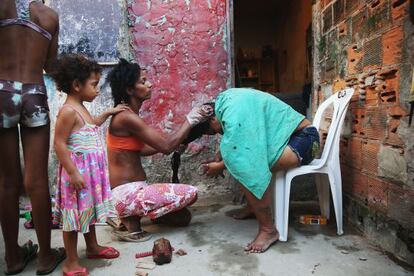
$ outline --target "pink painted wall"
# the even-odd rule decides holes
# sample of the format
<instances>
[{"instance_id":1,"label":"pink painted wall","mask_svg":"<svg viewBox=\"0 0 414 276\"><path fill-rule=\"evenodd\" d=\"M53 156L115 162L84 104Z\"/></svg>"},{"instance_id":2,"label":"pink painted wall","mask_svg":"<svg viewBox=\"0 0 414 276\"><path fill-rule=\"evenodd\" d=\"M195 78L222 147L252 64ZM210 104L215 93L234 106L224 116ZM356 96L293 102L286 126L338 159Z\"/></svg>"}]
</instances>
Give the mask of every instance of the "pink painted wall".
<instances>
[{"instance_id":1,"label":"pink painted wall","mask_svg":"<svg viewBox=\"0 0 414 276\"><path fill-rule=\"evenodd\" d=\"M184 115L194 106L210 100L216 96L219 92L227 88L230 83L230 73L228 69L229 58L227 48L228 38L227 40L226 0L183 0L177 1L147 0L135 0L129 7L129 19L132 26L132 44L137 62L148 70L148 76L153 85L153 96L143 107L143 114L148 123L164 131L174 130L184 119Z\"/></svg>"}]
</instances>

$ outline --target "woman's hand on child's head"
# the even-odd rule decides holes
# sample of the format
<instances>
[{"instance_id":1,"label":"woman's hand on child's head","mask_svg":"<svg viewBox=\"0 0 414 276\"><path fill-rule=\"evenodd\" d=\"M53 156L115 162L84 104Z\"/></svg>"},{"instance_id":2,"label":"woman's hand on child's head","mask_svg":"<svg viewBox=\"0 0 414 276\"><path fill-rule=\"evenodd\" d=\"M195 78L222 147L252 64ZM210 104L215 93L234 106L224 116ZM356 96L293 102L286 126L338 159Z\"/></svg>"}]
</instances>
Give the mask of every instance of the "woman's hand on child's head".
<instances>
[{"instance_id":1,"label":"woman's hand on child's head","mask_svg":"<svg viewBox=\"0 0 414 276\"><path fill-rule=\"evenodd\" d=\"M70 180L70 185L74 187L78 191L83 189L86 188L85 180L84 179L81 174L77 171L72 174L69 174Z\"/></svg>"},{"instance_id":2,"label":"woman's hand on child's head","mask_svg":"<svg viewBox=\"0 0 414 276\"><path fill-rule=\"evenodd\" d=\"M225 167L223 162L221 161L219 162L213 162L203 163L202 166L205 174L210 177L215 177L216 179L219 175L220 176L224 178L224 176L223 172Z\"/></svg>"},{"instance_id":3,"label":"woman's hand on child's head","mask_svg":"<svg viewBox=\"0 0 414 276\"><path fill-rule=\"evenodd\" d=\"M108 112L110 115L114 115L125 110L129 109L128 105L124 104L118 104L117 106L108 110Z\"/></svg>"},{"instance_id":4,"label":"woman's hand on child's head","mask_svg":"<svg viewBox=\"0 0 414 276\"><path fill-rule=\"evenodd\" d=\"M213 115L213 109L211 106L205 105L201 105L203 106L199 106L192 108L192 109L187 115L186 117L188 121L191 126L194 126L200 123L205 121L210 117Z\"/></svg>"}]
</instances>

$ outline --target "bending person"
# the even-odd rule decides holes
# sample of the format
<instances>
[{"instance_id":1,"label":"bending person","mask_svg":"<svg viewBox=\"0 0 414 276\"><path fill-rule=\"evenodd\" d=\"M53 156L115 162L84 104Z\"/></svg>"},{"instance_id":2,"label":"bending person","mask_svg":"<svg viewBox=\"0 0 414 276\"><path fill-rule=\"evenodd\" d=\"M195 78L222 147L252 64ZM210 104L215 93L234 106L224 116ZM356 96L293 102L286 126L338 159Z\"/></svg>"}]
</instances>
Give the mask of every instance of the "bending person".
<instances>
[{"instance_id":1,"label":"bending person","mask_svg":"<svg viewBox=\"0 0 414 276\"><path fill-rule=\"evenodd\" d=\"M170 154L186 138L192 126L204 121L212 112L212 108L193 108L187 116L187 120L182 124L178 131L166 138L158 132L146 124L139 114L143 102L151 97L151 83L147 80L145 72L141 70L138 64L130 63L122 59L119 63L109 74L108 78L111 87L114 104L126 103L130 110L123 111L114 116L111 120L107 135L107 141L110 181L113 195L115 208L122 222L128 230L127 234L117 231L113 231L119 238L128 241L141 241L149 238L149 234L141 230L140 219L145 216L158 222L162 222L181 226L188 225L191 219L191 215L185 207L194 203L197 197L197 189L193 186L182 184L157 184L147 185L146 180L146 175L141 163L141 157L159 153Z\"/></svg>"},{"instance_id":2,"label":"bending person","mask_svg":"<svg viewBox=\"0 0 414 276\"><path fill-rule=\"evenodd\" d=\"M51 65L56 60L59 24L56 12L44 5L40 1L28 0L1 0L0 5L0 151L2 155L0 162L0 219L5 245L6 274L16 274L22 271L30 260L36 256L38 246L29 241L22 247L18 246L19 220L19 197L21 184L24 180L25 189L31 201L36 233L40 248L38 255L37 274L44 275L52 272L65 256L64 249L51 249L51 205L48 182L48 165L50 126L49 113L46 90L43 80L43 70L50 71ZM19 145L19 138L21 138L24 160L24 178L21 172Z\"/></svg>"},{"instance_id":3,"label":"bending person","mask_svg":"<svg viewBox=\"0 0 414 276\"><path fill-rule=\"evenodd\" d=\"M247 201L259 224L259 230L255 239L246 246L245 250L252 253L260 253L264 251L279 239L279 234L273 223L271 192L269 186L273 172L280 170L285 170L310 163L319 152L319 135L317 129L302 115L295 111L291 107L270 94L251 89L236 88L227 90L219 94L215 103L215 115L209 119L209 128L205 134L218 133L223 135L220 144L220 150L222 161L206 163L205 167L207 176L219 176L226 167L232 176L239 182L242 190L246 197Z\"/></svg>"}]
</instances>

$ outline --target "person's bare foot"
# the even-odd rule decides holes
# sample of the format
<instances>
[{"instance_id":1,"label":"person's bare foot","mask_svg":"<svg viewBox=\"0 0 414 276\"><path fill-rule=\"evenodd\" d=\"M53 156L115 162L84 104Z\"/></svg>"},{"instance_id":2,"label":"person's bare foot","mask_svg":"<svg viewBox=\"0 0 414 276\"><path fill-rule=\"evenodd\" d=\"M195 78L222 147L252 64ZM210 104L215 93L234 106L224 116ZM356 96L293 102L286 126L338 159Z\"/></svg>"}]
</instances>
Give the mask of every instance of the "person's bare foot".
<instances>
[{"instance_id":1,"label":"person's bare foot","mask_svg":"<svg viewBox=\"0 0 414 276\"><path fill-rule=\"evenodd\" d=\"M64 249L65 248L53 248L47 251L49 252L45 254L41 254L41 252L39 252L38 256L37 275L45 275L49 274L54 271L59 264L66 258L66 253Z\"/></svg>"},{"instance_id":2,"label":"person's bare foot","mask_svg":"<svg viewBox=\"0 0 414 276\"><path fill-rule=\"evenodd\" d=\"M81 271L85 268L79 264L78 260L74 261L72 261L66 260L64 264L62 269L64 273L67 273L77 271Z\"/></svg>"},{"instance_id":3,"label":"person's bare foot","mask_svg":"<svg viewBox=\"0 0 414 276\"><path fill-rule=\"evenodd\" d=\"M245 247L245 251L251 253L262 253L266 251L271 245L278 241L279 237L279 232L275 229L267 231L265 230L259 230L259 232L255 239Z\"/></svg>"},{"instance_id":4,"label":"person's bare foot","mask_svg":"<svg viewBox=\"0 0 414 276\"><path fill-rule=\"evenodd\" d=\"M240 220L244 220L252 218L255 218L254 212L252 210L249 206L245 206L245 207L238 209L233 212L229 212L227 215L235 219Z\"/></svg>"}]
</instances>

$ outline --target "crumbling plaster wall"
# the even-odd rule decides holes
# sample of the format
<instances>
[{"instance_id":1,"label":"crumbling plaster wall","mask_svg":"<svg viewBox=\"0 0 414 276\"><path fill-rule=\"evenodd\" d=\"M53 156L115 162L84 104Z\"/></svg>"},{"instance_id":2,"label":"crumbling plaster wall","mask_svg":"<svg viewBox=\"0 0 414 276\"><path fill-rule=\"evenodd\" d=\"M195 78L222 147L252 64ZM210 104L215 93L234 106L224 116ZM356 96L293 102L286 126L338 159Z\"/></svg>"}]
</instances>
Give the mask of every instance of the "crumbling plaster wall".
<instances>
[{"instance_id":1,"label":"crumbling plaster wall","mask_svg":"<svg viewBox=\"0 0 414 276\"><path fill-rule=\"evenodd\" d=\"M408 19L408 0L321 0L315 2L313 9L314 43L314 88L313 103L314 109L328 96L346 86L355 88L355 93L350 105L345 129L341 141L341 163L346 217L363 231L366 235L385 249L408 263L414 263L414 173L413 169L414 155L414 126L408 127L408 98L414 62L413 27Z\"/></svg>"},{"instance_id":2,"label":"crumbling plaster wall","mask_svg":"<svg viewBox=\"0 0 414 276\"><path fill-rule=\"evenodd\" d=\"M147 123L163 132L170 133L176 130L184 120L186 114L192 107L213 100L218 93L230 86L231 78L229 60L228 11L228 2L224 0L183 1L139 0L128 0L127 5L132 47L135 59L142 67L146 68L149 80L153 83L152 98L145 103L142 110L142 114ZM231 186L226 182L233 182L228 176L223 180L219 179L210 179L199 175L198 168L203 160L211 159L218 147L217 137L210 138L206 137L191 144L182 159L180 171L180 181L198 186L204 196L212 196L228 192ZM170 158L160 155L146 159L145 165L147 169L149 181L170 181L171 177Z\"/></svg>"},{"instance_id":3,"label":"crumbling plaster wall","mask_svg":"<svg viewBox=\"0 0 414 276\"><path fill-rule=\"evenodd\" d=\"M230 86L231 78L229 63L228 14L227 2L223 0L188 1L144 1L118 0L118 7L110 1L100 2L101 5L108 5L113 13L118 8L118 13L113 15L119 19L116 23L120 30L115 33L98 32L100 37L91 37L91 45L105 39L106 35L118 35L118 41L113 50L121 57L136 61L147 70L149 78L153 84L153 97L144 107L141 114L150 125L165 133L170 133L176 130L183 121L187 112L194 106L213 99L221 91ZM210 179L200 175L198 169L201 162L212 158L218 147L217 137L205 137L191 144L182 159L179 175L182 182L196 185L204 196L223 195L234 189L234 180L227 175L225 179ZM144 165L150 182L170 182L172 173L169 156L157 155L152 158L145 158ZM58 11L61 23L67 28L78 24L77 18L87 18L88 12L84 11L80 1L67 6L56 0L51 0L45 3ZM101 80L101 92L99 97L88 107L92 114L98 114L113 105L109 87L105 80L107 72L112 68L114 62L102 62L104 70ZM57 92L51 80L46 78L52 122L51 145L53 145L54 124L58 110L65 99L64 93ZM74 33L70 33L60 40L60 48L84 54L95 54L89 44L84 47L78 43L79 37ZM49 171L51 187L56 183L56 170L57 162L53 147L51 150ZM102 137L104 136L106 125L102 129ZM109 20L113 20L110 14L107 14ZM77 47L67 47L73 44Z\"/></svg>"}]
</instances>

